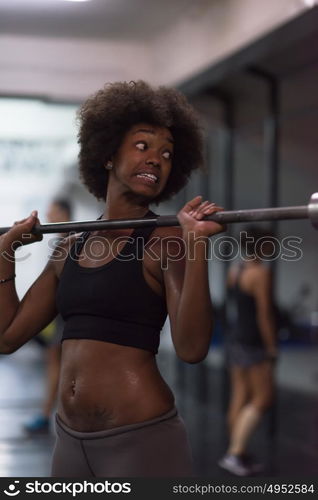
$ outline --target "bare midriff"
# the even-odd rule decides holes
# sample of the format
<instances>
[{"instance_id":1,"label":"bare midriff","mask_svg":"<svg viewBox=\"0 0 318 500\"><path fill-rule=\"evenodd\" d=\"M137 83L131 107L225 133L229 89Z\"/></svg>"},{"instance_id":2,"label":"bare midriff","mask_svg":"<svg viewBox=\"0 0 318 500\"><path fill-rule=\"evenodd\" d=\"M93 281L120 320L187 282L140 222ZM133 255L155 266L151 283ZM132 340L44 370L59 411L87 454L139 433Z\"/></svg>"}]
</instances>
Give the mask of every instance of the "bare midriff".
<instances>
[{"instance_id":1,"label":"bare midriff","mask_svg":"<svg viewBox=\"0 0 318 500\"><path fill-rule=\"evenodd\" d=\"M141 349L113 344L94 340L76 339L68 339L63 342L62 355L62 365L60 378L58 415L65 424L75 431L88 432L105 430L121 426L145 421L162 415L174 407L174 397L170 389L163 379L157 367L155 356L150 352Z\"/></svg>"}]
</instances>

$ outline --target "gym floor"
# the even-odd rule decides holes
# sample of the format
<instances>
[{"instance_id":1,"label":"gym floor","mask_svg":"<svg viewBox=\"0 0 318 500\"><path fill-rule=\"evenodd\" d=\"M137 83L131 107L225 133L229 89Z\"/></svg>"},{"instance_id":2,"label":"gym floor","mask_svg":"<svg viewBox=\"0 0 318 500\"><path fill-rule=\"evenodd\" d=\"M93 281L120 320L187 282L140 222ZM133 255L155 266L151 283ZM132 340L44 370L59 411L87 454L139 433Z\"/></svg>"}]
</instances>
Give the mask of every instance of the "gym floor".
<instances>
[{"instance_id":1,"label":"gym floor","mask_svg":"<svg viewBox=\"0 0 318 500\"><path fill-rule=\"evenodd\" d=\"M317 476L318 466L318 398L317 393L318 371L318 345L304 347L284 347L281 351L280 359L277 365L277 391L275 408L266 417L251 442L251 451L265 462L266 467L261 477L301 478ZM49 477L51 455L54 442L54 423L53 420L51 434L31 438L24 434L23 424L40 410L44 389L44 350L32 341L10 356L0 356L0 477ZM188 365L178 361L168 346L163 343L161 352L158 357L158 362L163 375L174 391L178 408L187 426L192 447L198 476L213 479L234 477L218 467L217 462L224 452L226 445L225 412L227 400L227 379L226 372L223 368L222 347L214 347L205 361L198 365Z\"/></svg>"}]
</instances>

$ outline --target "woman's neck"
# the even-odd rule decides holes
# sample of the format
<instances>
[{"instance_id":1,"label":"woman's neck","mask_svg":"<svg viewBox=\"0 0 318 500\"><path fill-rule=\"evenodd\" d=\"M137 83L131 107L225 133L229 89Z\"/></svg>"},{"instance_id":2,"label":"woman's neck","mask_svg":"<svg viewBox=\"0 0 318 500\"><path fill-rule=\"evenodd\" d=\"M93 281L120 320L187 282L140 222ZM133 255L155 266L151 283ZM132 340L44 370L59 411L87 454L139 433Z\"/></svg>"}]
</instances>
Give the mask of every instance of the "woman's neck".
<instances>
[{"instance_id":1,"label":"woman's neck","mask_svg":"<svg viewBox=\"0 0 318 500\"><path fill-rule=\"evenodd\" d=\"M142 200L130 199L126 196L114 197L110 194L107 194L105 207L103 215L103 218L108 219L138 218L144 217L149 210L149 204Z\"/></svg>"}]
</instances>

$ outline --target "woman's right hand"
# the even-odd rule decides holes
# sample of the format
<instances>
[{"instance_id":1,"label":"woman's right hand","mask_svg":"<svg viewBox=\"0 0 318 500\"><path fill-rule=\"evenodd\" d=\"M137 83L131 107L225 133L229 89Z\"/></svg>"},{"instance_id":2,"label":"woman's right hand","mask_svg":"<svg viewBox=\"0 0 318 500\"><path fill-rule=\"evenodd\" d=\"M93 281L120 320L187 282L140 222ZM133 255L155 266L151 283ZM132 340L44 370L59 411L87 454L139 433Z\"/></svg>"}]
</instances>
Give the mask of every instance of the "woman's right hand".
<instances>
[{"instance_id":1,"label":"woman's right hand","mask_svg":"<svg viewBox=\"0 0 318 500\"><path fill-rule=\"evenodd\" d=\"M35 224L39 224L38 214L36 210L31 213L29 217L15 222L8 232L3 234L0 238L2 248L14 250L21 246L30 244L43 239L43 235L41 234L36 235L31 233L31 231Z\"/></svg>"}]
</instances>

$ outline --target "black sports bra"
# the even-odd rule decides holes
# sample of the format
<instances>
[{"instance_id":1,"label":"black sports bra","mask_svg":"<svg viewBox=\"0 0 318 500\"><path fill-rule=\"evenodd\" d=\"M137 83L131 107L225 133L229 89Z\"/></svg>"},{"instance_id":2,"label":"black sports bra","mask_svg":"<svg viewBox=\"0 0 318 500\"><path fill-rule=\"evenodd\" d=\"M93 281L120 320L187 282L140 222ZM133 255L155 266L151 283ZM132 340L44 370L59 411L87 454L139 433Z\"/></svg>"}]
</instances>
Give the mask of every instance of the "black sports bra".
<instances>
[{"instance_id":1,"label":"black sports bra","mask_svg":"<svg viewBox=\"0 0 318 500\"><path fill-rule=\"evenodd\" d=\"M144 248L154 228L140 228L133 231L120 253L109 262L96 268L81 267L78 261L78 257L85 246L89 233L85 233L74 243L66 260L59 282L56 300L58 309L65 322L62 340L71 339L91 339L144 349L157 354L160 340L160 333L167 316L167 311L165 299L154 292L145 281L143 274L143 260ZM154 216L153 212L148 212L147 216Z\"/></svg>"}]
</instances>

